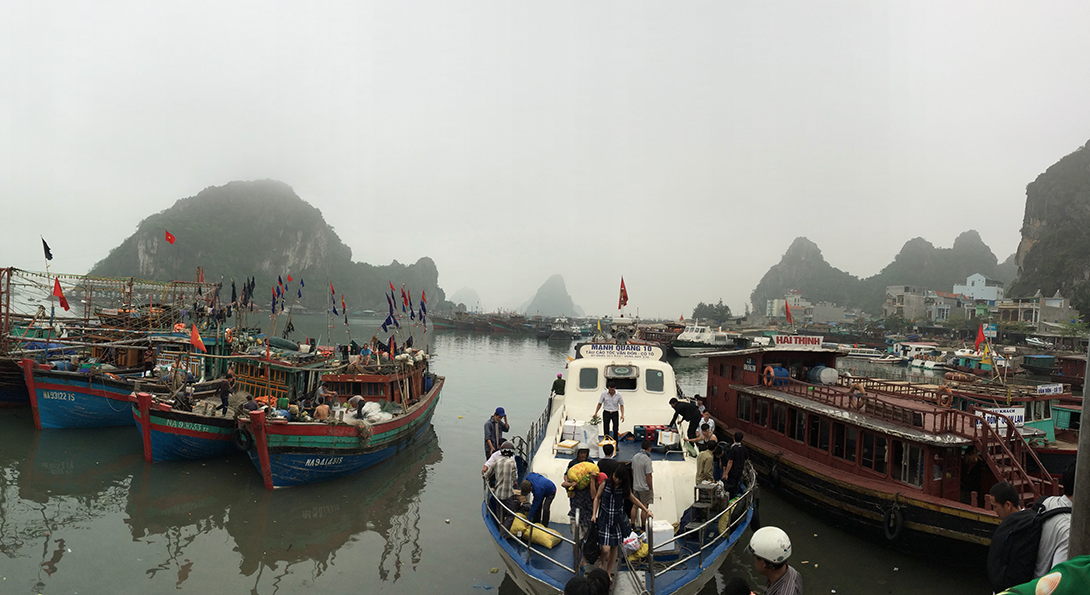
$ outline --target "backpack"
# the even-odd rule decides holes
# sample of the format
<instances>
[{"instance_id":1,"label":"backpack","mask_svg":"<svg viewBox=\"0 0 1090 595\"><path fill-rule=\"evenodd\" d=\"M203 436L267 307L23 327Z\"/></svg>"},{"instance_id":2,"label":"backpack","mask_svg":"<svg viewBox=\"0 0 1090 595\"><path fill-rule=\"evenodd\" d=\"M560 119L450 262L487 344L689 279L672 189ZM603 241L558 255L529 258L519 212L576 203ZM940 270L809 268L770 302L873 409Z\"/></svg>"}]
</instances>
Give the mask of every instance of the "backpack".
<instances>
[{"instance_id":1,"label":"backpack","mask_svg":"<svg viewBox=\"0 0 1090 595\"><path fill-rule=\"evenodd\" d=\"M1001 522L994 532L988 554L987 566L988 576L996 592L1033 580L1042 528L1045 521L1054 516L1071 513L1071 507L1061 507L1045 510L1041 501L1028 508L1011 514Z\"/></svg>"}]
</instances>

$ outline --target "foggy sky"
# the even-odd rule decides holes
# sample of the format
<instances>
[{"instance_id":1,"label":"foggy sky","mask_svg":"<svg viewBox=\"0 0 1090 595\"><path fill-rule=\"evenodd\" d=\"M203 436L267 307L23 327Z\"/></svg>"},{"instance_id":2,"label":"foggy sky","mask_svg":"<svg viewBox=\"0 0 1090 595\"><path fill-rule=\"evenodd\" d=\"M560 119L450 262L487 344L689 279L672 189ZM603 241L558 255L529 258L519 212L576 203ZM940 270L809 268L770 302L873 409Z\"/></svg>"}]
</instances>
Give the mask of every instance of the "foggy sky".
<instances>
[{"instance_id":1,"label":"foggy sky","mask_svg":"<svg viewBox=\"0 0 1090 595\"><path fill-rule=\"evenodd\" d=\"M280 179L320 210L359 260L377 264L433 257L447 294L472 286L487 306L518 306L553 273L563 274L574 300L590 313L612 314L621 275L640 314L676 318L698 302L722 299L739 313L756 283L798 235L817 242L830 264L860 276L875 274L914 236L948 248L959 233L974 227L1001 260L1017 249L1027 182L1090 139L1088 2L547 2L29 2L0 2L0 196L5 224L0 239L0 265L42 271L41 233L54 249L53 272L84 273L147 217L208 186L262 178Z\"/></svg>"}]
</instances>

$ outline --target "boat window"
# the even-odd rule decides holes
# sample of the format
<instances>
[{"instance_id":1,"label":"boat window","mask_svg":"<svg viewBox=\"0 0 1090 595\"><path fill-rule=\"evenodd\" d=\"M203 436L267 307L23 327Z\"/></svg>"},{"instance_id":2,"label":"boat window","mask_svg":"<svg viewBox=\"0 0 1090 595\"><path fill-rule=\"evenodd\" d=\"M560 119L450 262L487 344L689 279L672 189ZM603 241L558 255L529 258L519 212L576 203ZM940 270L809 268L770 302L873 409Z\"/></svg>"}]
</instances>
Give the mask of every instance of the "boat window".
<instances>
[{"instance_id":1,"label":"boat window","mask_svg":"<svg viewBox=\"0 0 1090 595\"><path fill-rule=\"evenodd\" d=\"M753 423L760 426L768 426L770 402L764 399L755 399L754 414L754 418Z\"/></svg>"},{"instance_id":2,"label":"boat window","mask_svg":"<svg viewBox=\"0 0 1090 595\"><path fill-rule=\"evenodd\" d=\"M664 392L664 373L660 370L647 369L645 375L645 389L649 392Z\"/></svg>"},{"instance_id":3,"label":"boat window","mask_svg":"<svg viewBox=\"0 0 1090 595\"><path fill-rule=\"evenodd\" d=\"M887 470L887 441L885 437L877 436L868 432L863 432L862 441L862 452L860 456L862 467L872 470L884 476Z\"/></svg>"},{"instance_id":4,"label":"boat window","mask_svg":"<svg viewBox=\"0 0 1090 595\"><path fill-rule=\"evenodd\" d=\"M598 368L581 368L579 374L579 388L582 390L590 390L597 389L599 384L598 373Z\"/></svg>"},{"instance_id":5,"label":"boat window","mask_svg":"<svg viewBox=\"0 0 1090 595\"><path fill-rule=\"evenodd\" d=\"M828 453L830 441L830 422L826 419L822 418L820 422L820 431L818 449Z\"/></svg>"},{"instance_id":6,"label":"boat window","mask_svg":"<svg viewBox=\"0 0 1090 595\"><path fill-rule=\"evenodd\" d=\"M738 399L737 416L740 420L751 421L752 417L752 398L750 395L740 394Z\"/></svg>"},{"instance_id":7,"label":"boat window","mask_svg":"<svg viewBox=\"0 0 1090 595\"><path fill-rule=\"evenodd\" d=\"M782 434L786 433L787 408L784 404L777 403L772 404L771 429L776 432Z\"/></svg>"},{"instance_id":8,"label":"boat window","mask_svg":"<svg viewBox=\"0 0 1090 595\"><path fill-rule=\"evenodd\" d=\"M712 396L717 398L718 394L718 385L713 385L712 388Z\"/></svg>"},{"instance_id":9,"label":"boat window","mask_svg":"<svg viewBox=\"0 0 1090 595\"><path fill-rule=\"evenodd\" d=\"M789 437L799 442L805 442L805 414L794 408L789 408L788 413L788 425Z\"/></svg>"},{"instance_id":10,"label":"boat window","mask_svg":"<svg viewBox=\"0 0 1090 595\"><path fill-rule=\"evenodd\" d=\"M844 459L850 462L854 462L856 457L856 452L857 432L856 428L835 422L833 425L833 455L839 458Z\"/></svg>"},{"instance_id":11,"label":"boat window","mask_svg":"<svg viewBox=\"0 0 1090 595\"><path fill-rule=\"evenodd\" d=\"M1033 403L1033 420L1036 421L1051 419L1051 411L1050 400L1040 400Z\"/></svg>"},{"instance_id":12,"label":"boat window","mask_svg":"<svg viewBox=\"0 0 1090 595\"><path fill-rule=\"evenodd\" d=\"M732 380L739 382L743 382L743 366L731 366L731 376Z\"/></svg>"},{"instance_id":13,"label":"boat window","mask_svg":"<svg viewBox=\"0 0 1090 595\"><path fill-rule=\"evenodd\" d=\"M808 414L808 426L809 430L808 435L808 445L817 449L819 436L820 422L820 418L816 415L812 414Z\"/></svg>"},{"instance_id":14,"label":"boat window","mask_svg":"<svg viewBox=\"0 0 1090 595\"><path fill-rule=\"evenodd\" d=\"M894 467L893 472L894 478L911 485L922 487L922 448L911 444L906 444L901 441L893 441L893 459Z\"/></svg>"}]
</instances>

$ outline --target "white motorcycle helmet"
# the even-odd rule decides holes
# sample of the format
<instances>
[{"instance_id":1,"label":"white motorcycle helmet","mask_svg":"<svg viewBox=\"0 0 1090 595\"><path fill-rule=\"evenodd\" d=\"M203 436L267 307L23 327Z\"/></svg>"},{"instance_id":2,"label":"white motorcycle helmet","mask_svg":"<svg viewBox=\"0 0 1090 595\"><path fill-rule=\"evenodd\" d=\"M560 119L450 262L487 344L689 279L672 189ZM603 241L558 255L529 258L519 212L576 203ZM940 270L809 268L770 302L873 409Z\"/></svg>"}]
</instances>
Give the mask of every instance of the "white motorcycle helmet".
<instances>
[{"instance_id":1,"label":"white motorcycle helmet","mask_svg":"<svg viewBox=\"0 0 1090 595\"><path fill-rule=\"evenodd\" d=\"M769 526L757 530L753 535L747 549L748 552L773 564L779 564L784 562L791 556L791 543L787 533L777 527Z\"/></svg>"}]
</instances>

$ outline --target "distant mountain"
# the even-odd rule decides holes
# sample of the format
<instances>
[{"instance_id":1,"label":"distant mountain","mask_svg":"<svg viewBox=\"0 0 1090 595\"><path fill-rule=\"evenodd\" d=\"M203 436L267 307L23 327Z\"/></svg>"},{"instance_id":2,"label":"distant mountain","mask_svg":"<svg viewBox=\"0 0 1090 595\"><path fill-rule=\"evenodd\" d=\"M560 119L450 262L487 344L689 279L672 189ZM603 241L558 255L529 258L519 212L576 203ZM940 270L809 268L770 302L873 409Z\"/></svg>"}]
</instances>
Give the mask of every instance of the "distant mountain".
<instances>
[{"instance_id":1,"label":"distant mountain","mask_svg":"<svg viewBox=\"0 0 1090 595\"><path fill-rule=\"evenodd\" d=\"M1058 290L1063 296L1071 298L1074 306L1085 315L1090 312L1090 203L1090 141L1050 167L1026 187L1027 197L1020 242L1017 253L1019 276L1008 295L1029 296L1040 290L1043 295L1054 295Z\"/></svg>"},{"instance_id":2,"label":"distant mountain","mask_svg":"<svg viewBox=\"0 0 1090 595\"><path fill-rule=\"evenodd\" d=\"M793 289L799 290L812 302L825 301L848 307L858 307L873 315L880 315L887 285L918 285L931 290L950 291L955 283L963 283L970 274L979 273L1001 281L1009 282L1009 265L1005 268L999 265L995 256L973 229L958 235L951 248L938 248L923 238L915 238L908 241L890 264L876 275L862 279L833 267L826 262L817 245L805 238L797 238L787 250L779 263L768 271L750 295L755 312L763 312L768 299L783 299L785 294Z\"/></svg>"},{"instance_id":3,"label":"distant mountain","mask_svg":"<svg viewBox=\"0 0 1090 595\"><path fill-rule=\"evenodd\" d=\"M217 281L221 276L228 287L232 278L240 284L247 276L256 276L258 304L263 304L279 276L305 280L301 304L324 310L330 300L327 288L332 281L339 297L342 293L350 309L371 308L379 310L387 308L383 293L392 281L399 289L403 283L417 302L422 289L427 292L429 303L439 304L446 296L437 284L438 272L434 262L426 257L409 266L395 261L385 267L352 261L350 251L317 209L299 197L290 186L274 180L231 182L223 186L206 188L195 196L180 199L170 208L147 217L138 224L137 230L91 269L90 275L134 277L162 280L194 280L197 268L203 266L205 281ZM177 238L173 245L165 242L165 231Z\"/></svg>"},{"instance_id":4,"label":"distant mountain","mask_svg":"<svg viewBox=\"0 0 1090 595\"><path fill-rule=\"evenodd\" d=\"M463 287L456 292L448 299L453 305L462 304L466 307L467 311L472 311L483 310L485 307L478 294L475 289Z\"/></svg>"},{"instance_id":5,"label":"distant mountain","mask_svg":"<svg viewBox=\"0 0 1090 595\"><path fill-rule=\"evenodd\" d=\"M562 276L558 274L552 276L539 288L534 297L525 307L524 312L528 315L557 316L581 316L582 309L575 305L567 290Z\"/></svg>"}]
</instances>

